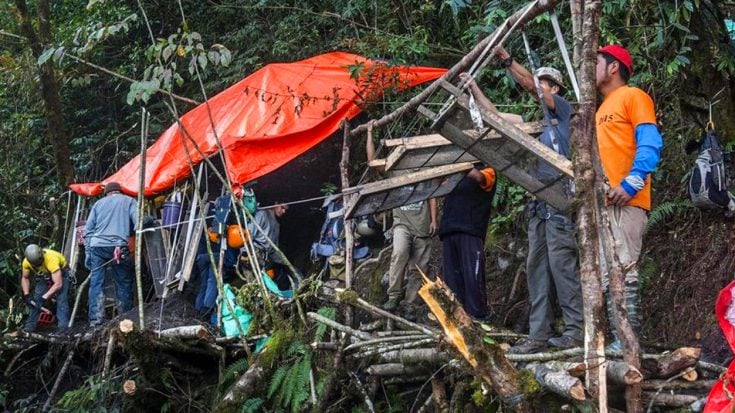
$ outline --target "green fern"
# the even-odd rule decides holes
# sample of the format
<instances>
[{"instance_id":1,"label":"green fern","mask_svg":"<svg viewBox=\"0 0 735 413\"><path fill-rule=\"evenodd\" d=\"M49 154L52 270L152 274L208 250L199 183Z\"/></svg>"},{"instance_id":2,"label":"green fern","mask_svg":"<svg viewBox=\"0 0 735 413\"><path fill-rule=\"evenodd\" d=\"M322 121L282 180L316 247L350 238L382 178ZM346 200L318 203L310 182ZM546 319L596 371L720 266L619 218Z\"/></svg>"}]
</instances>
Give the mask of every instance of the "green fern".
<instances>
[{"instance_id":1,"label":"green fern","mask_svg":"<svg viewBox=\"0 0 735 413\"><path fill-rule=\"evenodd\" d=\"M258 398L249 399L244 402L240 409L240 413L256 413L262 406L265 400Z\"/></svg>"},{"instance_id":2,"label":"green fern","mask_svg":"<svg viewBox=\"0 0 735 413\"><path fill-rule=\"evenodd\" d=\"M661 203L650 213L645 230L646 233L653 227L677 214L686 210L694 208L694 207L689 200L675 200Z\"/></svg>"},{"instance_id":3,"label":"green fern","mask_svg":"<svg viewBox=\"0 0 735 413\"><path fill-rule=\"evenodd\" d=\"M272 377L269 385L267 395L270 399L278 389L286 376L289 370L288 366L285 365L278 368L275 372Z\"/></svg>"},{"instance_id":4,"label":"green fern","mask_svg":"<svg viewBox=\"0 0 735 413\"><path fill-rule=\"evenodd\" d=\"M331 319L329 320L334 320L336 313L336 309L329 307L322 307L318 309L317 313L322 316ZM322 323L317 323L317 327L314 338L314 341L318 342L322 341L325 334L327 330L327 325Z\"/></svg>"},{"instance_id":5,"label":"green fern","mask_svg":"<svg viewBox=\"0 0 735 413\"><path fill-rule=\"evenodd\" d=\"M309 398L310 392L310 379L312 356L312 351L305 343L299 340L294 340L283 354L282 365L274 373L268 388L268 397L272 402L274 408L278 407L296 412L303 408L303 402Z\"/></svg>"},{"instance_id":6,"label":"green fern","mask_svg":"<svg viewBox=\"0 0 735 413\"><path fill-rule=\"evenodd\" d=\"M245 372L248 366L247 358L243 358L234 362L229 366L227 368L223 374L222 380L221 384L222 388L227 388L234 383L235 379L237 378Z\"/></svg>"}]
</instances>

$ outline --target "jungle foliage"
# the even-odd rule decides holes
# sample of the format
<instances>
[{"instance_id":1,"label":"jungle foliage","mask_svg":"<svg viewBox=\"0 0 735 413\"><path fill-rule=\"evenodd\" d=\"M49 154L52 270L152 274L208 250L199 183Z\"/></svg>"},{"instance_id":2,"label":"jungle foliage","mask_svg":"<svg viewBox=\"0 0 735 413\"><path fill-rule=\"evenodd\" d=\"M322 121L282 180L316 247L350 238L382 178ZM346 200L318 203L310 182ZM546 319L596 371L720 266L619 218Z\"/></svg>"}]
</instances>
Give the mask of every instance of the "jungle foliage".
<instances>
[{"instance_id":1,"label":"jungle foliage","mask_svg":"<svg viewBox=\"0 0 735 413\"><path fill-rule=\"evenodd\" d=\"M490 32L523 4L512 0L473 1L469 0L336 0L289 2L275 0L241 1L230 0L158 2L95 0L87 1L59 0L50 4L52 41L36 59L19 27L18 0L0 0L0 153L0 217L6 234L0 238L0 302L17 293L19 253L28 241L59 247L69 193L58 184L52 141L47 140L48 129L38 82L40 64L52 65L60 87L59 91L76 182L96 181L110 174L134 156L139 146L139 112L142 105L152 113L151 141L192 105L155 92L159 89L200 102L269 62L298 60L331 50L344 50L395 63L450 67L485 34ZM648 231L678 215L697 215L686 203L686 192L680 180L692 161L682 151L688 140L698 138L708 119L710 99L721 89L725 89L713 111L713 119L727 143L735 131L735 48L723 22L735 7L711 0L662 1L658 0L605 0L601 28L604 42L621 42L634 54L635 71L631 81L654 96L665 142L662 164L655 174L655 205ZM304 340L292 337L279 355L284 364L273 369L265 393L246 402L242 411L297 411L309 396L308 374L316 359ZM495 63L484 71L480 84L501 109L537 119L541 117L531 98ZM519 188L505 183L499 187L491 229L494 244L520 220L526 196ZM526 28L536 64L564 67L547 16L542 16ZM61 398L61 406L91 406L111 390L94 376ZM407 96L390 94L382 101L366 108L373 119L396 108ZM505 46L519 61L526 62L522 39L513 35ZM230 385L245 366L235 363L227 370L220 385ZM558 11L564 33L572 33L567 2ZM26 1L35 25L41 0ZM648 278L653 279L658 268L652 257L646 257ZM5 407L7 389L0 386L0 406ZM568 48L573 48L572 38L566 38Z\"/></svg>"}]
</instances>

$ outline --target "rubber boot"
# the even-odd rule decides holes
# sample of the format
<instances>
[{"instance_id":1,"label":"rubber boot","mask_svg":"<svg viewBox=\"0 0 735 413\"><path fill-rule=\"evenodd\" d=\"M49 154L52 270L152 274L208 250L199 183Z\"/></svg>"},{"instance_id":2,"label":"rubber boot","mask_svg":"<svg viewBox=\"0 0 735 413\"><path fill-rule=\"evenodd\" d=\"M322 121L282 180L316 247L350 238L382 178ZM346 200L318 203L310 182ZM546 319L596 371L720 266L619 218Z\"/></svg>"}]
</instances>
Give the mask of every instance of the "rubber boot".
<instances>
[{"instance_id":1,"label":"rubber boot","mask_svg":"<svg viewBox=\"0 0 735 413\"><path fill-rule=\"evenodd\" d=\"M640 332L641 328L639 314L639 304L638 281L626 282L624 288L624 297L628 320L636 336L640 339ZM608 318L610 325L613 341L610 345L606 346L606 351L617 352L622 352L622 347L614 320L611 295L608 287L605 293Z\"/></svg>"}]
</instances>

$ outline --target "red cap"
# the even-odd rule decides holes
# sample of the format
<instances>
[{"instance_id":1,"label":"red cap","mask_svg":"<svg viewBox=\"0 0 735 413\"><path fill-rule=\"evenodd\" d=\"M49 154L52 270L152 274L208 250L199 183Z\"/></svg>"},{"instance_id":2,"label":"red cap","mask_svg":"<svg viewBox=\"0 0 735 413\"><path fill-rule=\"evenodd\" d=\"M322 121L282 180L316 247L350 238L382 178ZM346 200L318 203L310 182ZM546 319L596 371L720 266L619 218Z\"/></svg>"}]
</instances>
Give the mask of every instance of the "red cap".
<instances>
[{"instance_id":1,"label":"red cap","mask_svg":"<svg viewBox=\"0 0 735 413\"><path fill-rule=\"evenodd\" d=\"M612 44L614 45L608 45L599 49L598 49L597 53L603 53L611 55L627 67L628 70L631 75L633 74L633 70L632 59L630 54L623 46Z\"/></svg>"}]
</instances>

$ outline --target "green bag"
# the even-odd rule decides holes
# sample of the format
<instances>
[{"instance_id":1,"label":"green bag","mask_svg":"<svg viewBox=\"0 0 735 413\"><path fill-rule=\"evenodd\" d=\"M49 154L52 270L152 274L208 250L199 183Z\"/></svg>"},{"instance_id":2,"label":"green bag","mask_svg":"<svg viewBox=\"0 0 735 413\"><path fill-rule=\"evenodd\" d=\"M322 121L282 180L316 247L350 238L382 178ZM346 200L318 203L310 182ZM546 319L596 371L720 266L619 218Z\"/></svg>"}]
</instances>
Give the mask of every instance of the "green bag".
<instances>
[{"instance_id":1,"label":"green bag","mask_svg":"<svg viewBox=\"0 0 735 413\"><path fill-rule=\"evenodd\" d=\"M235 302L235 295L230 285L228 284L224 284L225 299L231 304L222 303L222 332L226 337L235 336L240 337L241 335L238 326L238 322L243 333L247 334L249 328L253 318L253 316ZM234 311L234 316L230 311L230 306Z\"/></svg>"}]
</instances>

